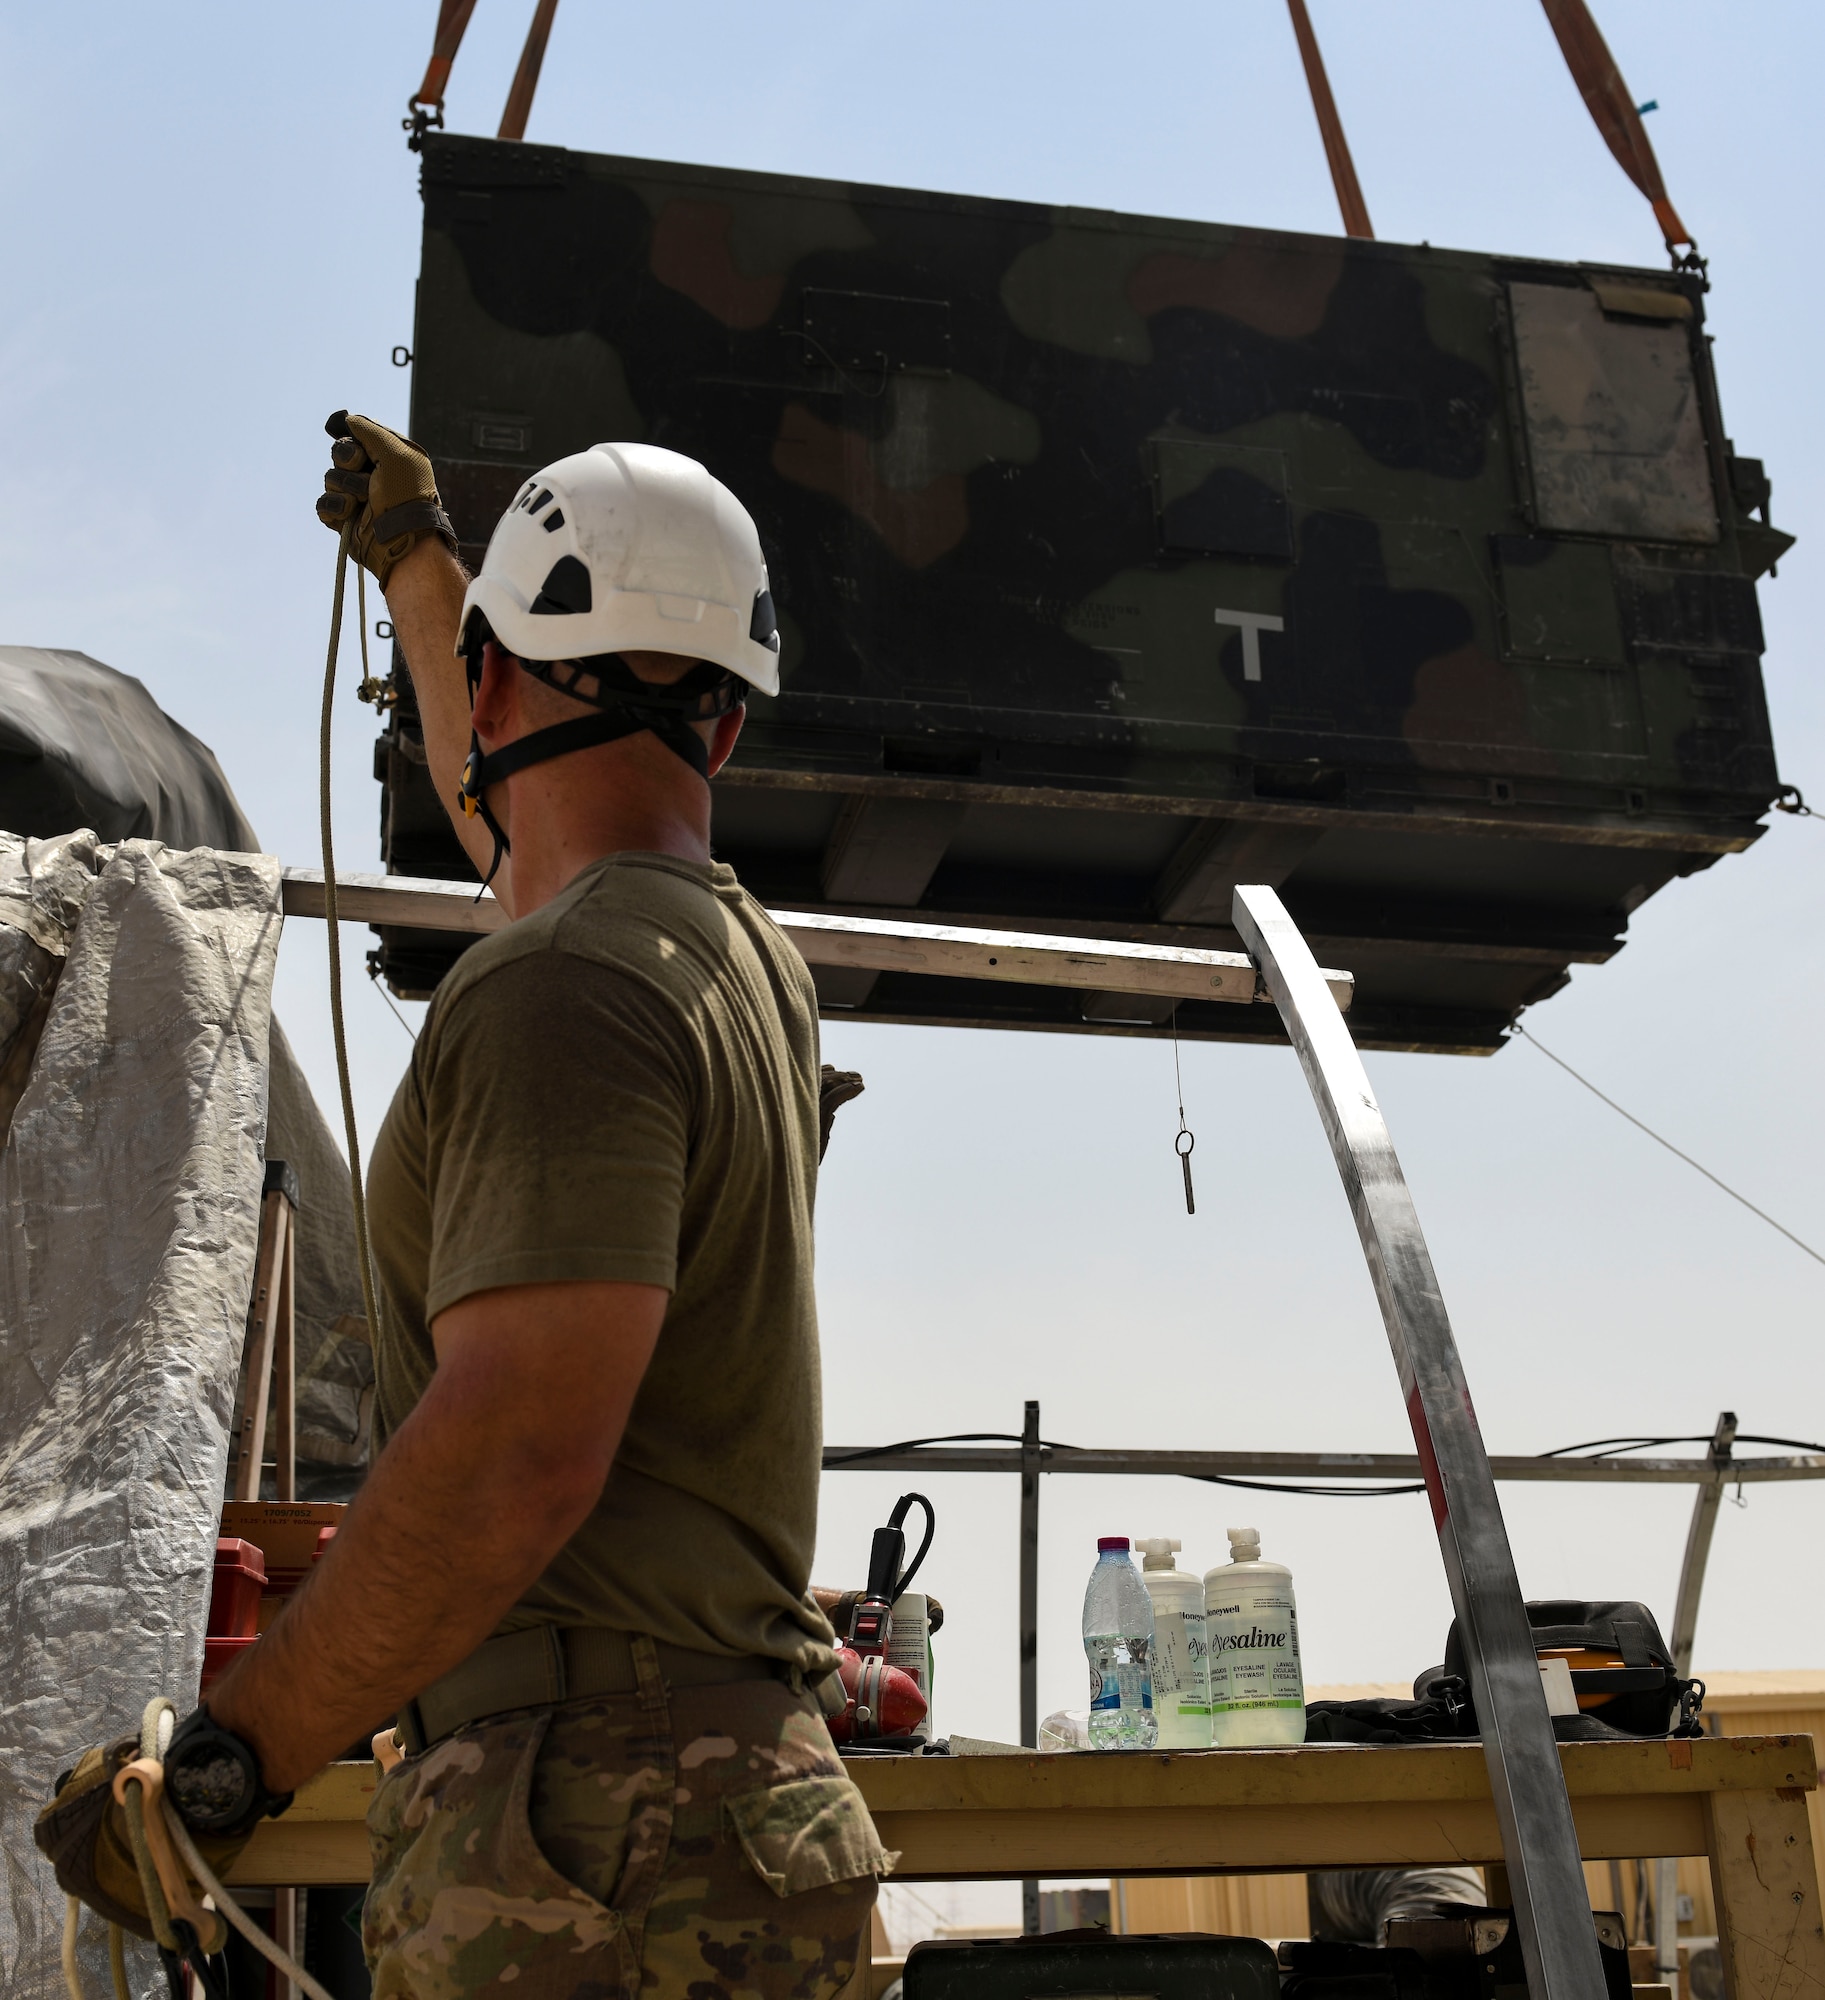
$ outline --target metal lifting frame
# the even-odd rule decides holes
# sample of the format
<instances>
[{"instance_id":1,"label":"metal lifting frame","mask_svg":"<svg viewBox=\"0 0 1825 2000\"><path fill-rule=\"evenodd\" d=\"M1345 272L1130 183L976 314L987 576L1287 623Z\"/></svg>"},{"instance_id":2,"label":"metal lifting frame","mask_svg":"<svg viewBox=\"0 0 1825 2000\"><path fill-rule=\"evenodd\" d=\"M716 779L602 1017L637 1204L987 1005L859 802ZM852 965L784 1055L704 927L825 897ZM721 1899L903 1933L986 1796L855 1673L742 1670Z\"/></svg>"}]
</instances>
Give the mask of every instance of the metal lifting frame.
<instances>
[{"instance_id":1,"label":"metal lifting frame","mask_svg":"<svg viewBox=\"0 0 1825 2000\"><path fill-rule=\"evenodd\" d=\"M1495 1483L1426 1243L1388 1130L1342 1016L1352 988L1348 974L1322 971L1271 888L1239 886L1232 916L1249 956L847 918L775 913L809 961L1244 1003L1272 999L1299 1057L1348 1195L1395 1361L1465 1651L1533 2000L1603 2000L1605 1985L1567 1792ZM345 881L340 904L350 919L451 930L494 930L505 913L456 884L367 877ZM1020 1448L1022 1487L1022 1736L1035 1741L1037 1479L1042 1468L1037 1405L1029 1403ZM1689 1650L1697 1584L1728 1465L1729 1438L1721 1424L1692 1527L1675 1631ZM288 913L323 915L323 885L318 871L286 870L282 905ZM1026 1916L1034 1921L1036 1885L1028 1884Z\"/></svg>"},{"instance_id":2,"label":"metal lifting frame","mask_svg":"<svg viewBox=\"0 0 1825 2000\"><path fill-rule=\"evenodd\" d=\"M1233 919L1277 1005L1318 1108L1352 1209L1391 1347L1429 1497L1469 1674L1533 2000L1600 2000L1605 1984L1572 1815L1536 1655L1492 1474L1429 1251L1388 1130L1357 1052L1308 947L1271 888L1238 886Z\"/></svg>"}]
</instances>

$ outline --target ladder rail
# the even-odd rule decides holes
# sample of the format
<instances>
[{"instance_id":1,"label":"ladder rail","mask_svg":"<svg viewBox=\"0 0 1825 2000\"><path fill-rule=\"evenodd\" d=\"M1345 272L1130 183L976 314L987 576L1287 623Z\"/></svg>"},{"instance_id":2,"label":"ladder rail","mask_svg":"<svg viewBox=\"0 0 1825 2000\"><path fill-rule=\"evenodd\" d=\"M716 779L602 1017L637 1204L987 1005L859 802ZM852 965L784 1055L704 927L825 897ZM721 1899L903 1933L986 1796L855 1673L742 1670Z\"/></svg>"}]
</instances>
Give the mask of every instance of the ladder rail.
<instances>
[{"instance_id":1,"label":"ladder rail","mask_svg":"<svg viewBox=\"0 0 1825 2000\"><path fill-rule=\"evenodd\" d=\"M1476 1705L1531 1994L1538 2000L1602 2000L1605 1981L1561 1762L1493 1477L1429 1251L1387 1127L1353 1041L1307 945L1271 887L1244 885L1234 891L1234 921L1280 1012L1320 1114L1351 1206L1395 1360L1427 1487Z\"/></svg>"}]
</instances>

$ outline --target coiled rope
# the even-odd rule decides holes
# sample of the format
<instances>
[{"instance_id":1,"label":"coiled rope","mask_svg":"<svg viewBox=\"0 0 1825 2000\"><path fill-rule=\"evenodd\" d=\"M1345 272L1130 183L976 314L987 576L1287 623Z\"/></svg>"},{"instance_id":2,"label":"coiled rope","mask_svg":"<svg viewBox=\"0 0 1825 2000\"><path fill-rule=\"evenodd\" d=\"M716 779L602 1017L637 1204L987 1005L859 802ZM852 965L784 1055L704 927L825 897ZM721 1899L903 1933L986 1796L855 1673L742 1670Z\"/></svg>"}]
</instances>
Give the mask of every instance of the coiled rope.
<instances>
[{"instance_id":1,"label":"coiled rope","mask_svg":"<svg viewBox=\"0 0 1825 2000\"><path fill-rule=\"evenodd\" d=\"M293 1981L312 2000L334 2000L334 1996L249 1917L204 1860L163 1786L163 1761L176 1719L175 1705L162 1696L147 1704L142 1720L139 1759L125 1768L115 1780L115 1792L123 1811L155 1942L163 1952L179 1958L193 1950L213 1954L226 1942L225 1918L284 1978ZM188 1897L187 1885L174 1884L168 1896L146 1815L149 1794L155 1797L163 1832L209 1901L200 1913L218 1918L203 1936L192 1921L184 1924L194 1941L173 1927L172 1901ZM81 1901L69 1896L62 1940L62 1969L70 2000L87 2000L77 1959ZM110 1973L116 2000L131 2000L121 1926L109 1924Z\"/></svg>"}]
</instances>

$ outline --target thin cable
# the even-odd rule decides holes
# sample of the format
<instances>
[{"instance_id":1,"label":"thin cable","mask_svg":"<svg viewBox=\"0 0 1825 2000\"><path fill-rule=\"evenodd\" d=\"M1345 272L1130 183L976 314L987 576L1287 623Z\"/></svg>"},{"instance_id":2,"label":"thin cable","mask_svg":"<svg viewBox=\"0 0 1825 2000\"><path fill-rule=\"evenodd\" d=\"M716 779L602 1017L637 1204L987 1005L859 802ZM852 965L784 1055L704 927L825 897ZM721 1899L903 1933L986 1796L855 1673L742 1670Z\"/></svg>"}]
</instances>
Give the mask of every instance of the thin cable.
<instances>
[{"instance_id":1,"label":"thin cable","mask_svg":"<svg viewBox=\"0 0 1825 2000\"><path fill-rule=\"evenodd\" d=\"M399 1009L384 984L380 968L377 964L370 963L368 969L370 977L385 1002L410 1038L415 1042L417 1032Z\"/></svg>"},{"instance_id":2,"label":"thin cable","mask_svg":"<svg viewBox=\"0 0 1825 2000\"><path fill-rule=\"evenodd\" d=\"M1204 1482L1256 1491L1271 1492L1311 1497L1374 1498L1424 1493L1427 1489L1423 1482L1375 1487L1318 1486L1255 1480L1233 1476L1187 1474L1183 1475Z\"/></svg>"},{"instance_id":3,"label":"thin cable","mask_svg":"<svg viewBox=\"0 0 1825 2000\"><path fill-rule=\"evenodd\" d=\"M1178 1106L1179 1128L1172 1144L1181 1166L1187 1215L1195 1215L1195 1202L1191 1164L1191 1155L1195 1147L1195 1137L1188 1128L1185 1117L1177 1024L1177 1006L1176 1002L1171 1015L1172 1038Z\"/></svg>"},{"instance_id":4,"label":"thin cable","mask_svg":"<svg viewBox=\"0 0 1825 2000\"><path fill-rule=\"evenodd\" d=\"M1558 1448L1538 1455L1544 1458L1555 1458L1586 1451L1597 1457L1611 1456L1611 1450L1601 1450L1597 1447L1609 1447L1619 1451L1645 1449L1673 1443L1712 1443L1713 1433L1662 1437L1604 1439ZM1764 1435L1737 1432L1732 1442L1781 1446L1811 1454L1825 1455L1825 1444Z\"/></svg>"},{"instance_id":5,"label":"thin cable","mask_svg":"<svg viewBox=\"0 0 1825 2000\"><path fill-rule=\"evenodd\" d=\"M1825 1256L1804 1241L1623 1107L1554 1053L1517 1021L1514 1032L1523 1036L1538 1050L1608 1106L1778 1232L1815 1261L1825 1265Z\"/></svg>"},{"instance_id":6,"label":"thin cable","mask_svg":"<svg viewBox=\"0 0 1825 2000\"><path fill-rule=\"evenodd\" d=\"M349 1157L351 1200L364 1303L370 1339L377 1339L379 1330L367 1227L358 1133L353 1102L342 1005L341 964L331 805L332 735L333 705L351 529L345 524L339 540L320 729L320 824L329 956L329 990L332 1030ZM364 584L358 580L364 661L366 649Z\"/></svg>"},{"instance_id":7,"label":"thin cable","mask_svg":"<svg viewBox=\"0 0 1825 2000\"><path fill-rule=\"evenodd\" d=\"M1178 1474L1208 1483L1237 1486L1252 1490L1311 1495L1315 1497L1380 1497L1425 1491L1424 1483L1381 1487L1341 1487L1286 1484L1221 1475ZM1021 1433L961 1433L938 1437L921 1438L841 1453L825 1461L827 1470L933 1446L956 1443L993 1442L1024 1443ZM1086 1449L1056 1441L1041 1439L1042 1449L1066 1454Z\"/></svg>"},{"instance_id":8,"label":"thin cable","mask_svg":"<svg viewBox=\"0 0 1825 2000\"><path fill-rule=\"evenodd\" d=\"M185 1825L168 1799L163 1801L166 1824L185 1866L213 1901L218 1911L278 1970L282 1978L295 1982L313 2000L335 2000L328 1990L247 1916L203 1859Z\"/></svg>"}]
</instances>

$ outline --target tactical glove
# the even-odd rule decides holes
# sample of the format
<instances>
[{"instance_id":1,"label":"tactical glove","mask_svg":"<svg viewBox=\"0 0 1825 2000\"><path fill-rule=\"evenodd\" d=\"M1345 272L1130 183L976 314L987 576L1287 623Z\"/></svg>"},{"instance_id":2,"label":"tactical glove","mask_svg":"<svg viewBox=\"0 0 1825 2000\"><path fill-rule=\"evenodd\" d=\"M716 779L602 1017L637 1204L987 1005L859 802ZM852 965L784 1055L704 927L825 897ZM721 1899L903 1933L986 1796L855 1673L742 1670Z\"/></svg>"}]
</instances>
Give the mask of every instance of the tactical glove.
<instances>
[{"instance_id":1,"label":"tactical glove","mask_svg":"<svg viewBox=\"0 0 1825 2000\"><path fill-rule=\"evenodd\" d=\"M350 525L350 554L375 576L383 591L395 566L419 542L435 535L454 555L457 538L438 495L434 471L427 453L413 441L365 417L338 410L324 426L332 439L332 467L325 477L325 492L315 505L319 518L334 531Z\"/></svg>"},{"instance_id":2,"label":"tactical glove","mask_svg":"<svg viewBox=\"0 0 1825 2000\"><path fill-rule=\"evenodd\" d=\"M832 1066L824 1063L821 1067L819 1096L820 1162L827 1151L836 1111L863 1093L865 1086L861 1073L837 1070Z\"/></svg>"},{"instance_id":3,"label":"tactical glove","mask_svg":"<svg viewBox=\"0 0 1825 2000\"><path fill-rule=\"evenodd\" d=\"M139 1739L128 1735L107 1746L89 1749L59 1783L54 1798L40 1810L34 1828L35 1845L52 1861L58 1886L113 1924L147 1941L156 1940L123 1806L114 1799L111 1786L116 1772L141 1755ZM193 1835L199 1854L219 1879L245 1847L251 1835ZM192 1899L200 1901L204 1890L191 1880Z\"/></svg>"}]
</instances>

